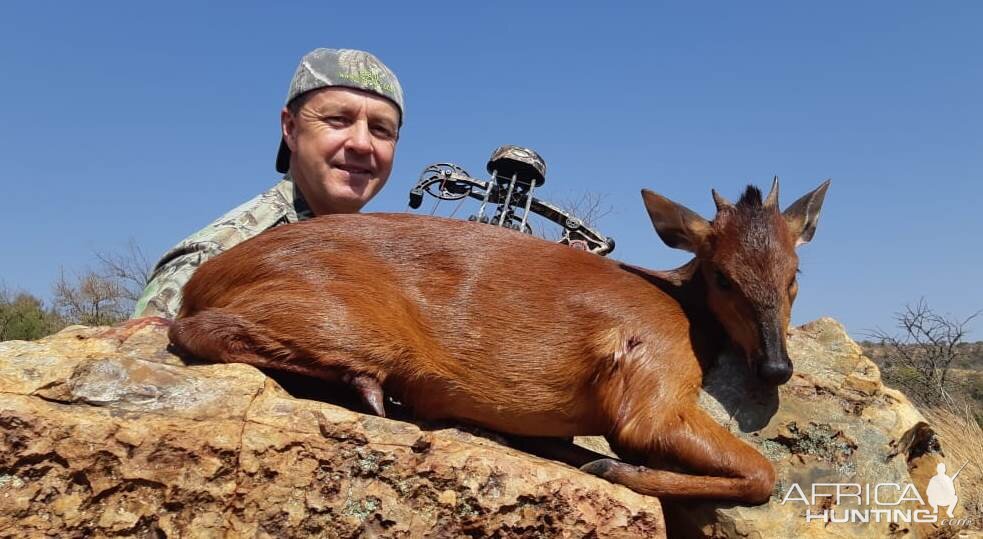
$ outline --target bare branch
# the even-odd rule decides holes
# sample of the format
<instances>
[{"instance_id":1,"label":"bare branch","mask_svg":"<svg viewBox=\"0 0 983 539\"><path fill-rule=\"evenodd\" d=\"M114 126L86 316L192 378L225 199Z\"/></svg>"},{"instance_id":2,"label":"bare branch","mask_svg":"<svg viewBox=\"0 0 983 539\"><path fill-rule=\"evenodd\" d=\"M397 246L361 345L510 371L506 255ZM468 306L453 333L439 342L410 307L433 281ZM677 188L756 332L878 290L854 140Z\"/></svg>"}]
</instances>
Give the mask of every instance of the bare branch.
<instances>
[{"instance_id":1,"label":"bare branch","mask_svg":"<svg viewBox=\"0 0 983 539\"><path fill-rule=\"evenodd\" d=\"M560 204L563 208L579 218L587 227L595 227L599 220L613 212L613 206L605 203L606 194L590 191L585 191L581 196L575 199L571 198L564 199Z\"/></svg>"},{"instance_id":2,"label":"bare branch","mask_svg":"<svg viewBox=\"0 0 983 539\"><path fill-rule=\"evenodd\" d=\"M930 308L923 297L915 303L906 305L903 311L895 314L896 326L902 330L901 335L888 333L879 329L868 334L886 348L888 364L898 367L887 374L919 401L929 405L951 401L947 385L950 366L965 353L960 346L968 333L968 324L979 315L979 311L962 320L950 318L937 313Z\"/></svg>"},{"instance_id":3,"label":"bare branch","mask_svg":"<svg viewBox=\"0 0 983 539\"><path fill-rule=\"evenodd\" d=\"M607 194L591 191L585 191L577 197L569 196L560 200L556 203L560 208L579 219L587 227L594 228L600 220L613 212L613 206L605 202ZM541 222L537 235L551 241L556 241L560 239L563 231L547 230Z\"/></svg>"},{"instance_id":4,"label":"bare branch","mask_svg":"<svg viewBox=\"0 0 983 539\"><path fill-rule=\"evenodd\" d=\"M153 267L142 250L132 238L128 241L126 249L123 253L98 252L94 253L101 265L99 273L104 279L118 283L121 296L131 302L137 302L144 288L149 281Z\"/></svg>"},{"instance_id":5,"label":"bare branch","mask_svg":"<svg viewBox=\"0 0 983 539\"><path fill-rule=\"evenodd\" d=\"M69 322L90 325L110 325L125 319L128 312L122 288L119 283L91 271L75 276L72 280L66 277L63 269L53 287L54 303L60 314Z\"/></svg>"}]
</instances>

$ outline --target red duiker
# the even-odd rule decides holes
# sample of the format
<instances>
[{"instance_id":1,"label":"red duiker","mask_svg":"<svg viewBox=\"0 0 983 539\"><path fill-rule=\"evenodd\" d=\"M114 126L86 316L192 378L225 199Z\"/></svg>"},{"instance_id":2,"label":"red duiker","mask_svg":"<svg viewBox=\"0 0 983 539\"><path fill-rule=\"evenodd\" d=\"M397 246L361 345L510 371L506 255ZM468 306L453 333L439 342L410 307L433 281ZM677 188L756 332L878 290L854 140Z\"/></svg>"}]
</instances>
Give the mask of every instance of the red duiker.
<instances>
[{"instance_id":1,"label":"red duiker","mask_svg":"<svg viewBox=\"0 0 983 539\"><path fill-rule=\"evenodd\" d=\"M733 205L714 192L718 213L712 222L661 196L644 189L643 200L658 234L667 245L694 253L695 259L674 271L653 272L509 230L460 221L408 215L333 215L272 229L201 265L184 289L183 307L169 334L173 344L188 354L215 361L239 362L353 384L376 414L384 415L382 390L408 405L423 419L456 419L513 435L545 437L605 435L619 454L633 456L648 468L606 458L590 462L582 468L637 491L655 496L714 498L761 504L769 498L776 477L771 463L718 424L696 405L704 365L732 341L764 382L775 386L788 380L793 370L784 344L796 287L796 246L812 239L829 181L779 212L777 180L765 200L753 186ZM668 461L686 472L660 470Z\"/></svg>"}]
</instances>

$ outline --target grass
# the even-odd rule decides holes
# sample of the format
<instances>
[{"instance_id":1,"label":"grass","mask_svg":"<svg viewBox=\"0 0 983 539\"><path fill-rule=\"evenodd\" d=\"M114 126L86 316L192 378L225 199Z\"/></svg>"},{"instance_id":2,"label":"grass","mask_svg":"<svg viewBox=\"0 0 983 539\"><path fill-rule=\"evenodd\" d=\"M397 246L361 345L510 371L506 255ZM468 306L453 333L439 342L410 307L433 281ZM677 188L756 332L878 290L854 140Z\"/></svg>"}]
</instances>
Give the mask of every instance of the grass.
<instances>
[{"instance_id":1,"label":"grass","mask_svg":"<svg viewBox=\"0 0 983 539\"><path fill-rule=\"evenodd\" d=\"M973 523L971 529L978 530L983 529L983 429L977 421L972 410L968 406L963 409L952 407L938 407L921 410L940 439L946 461L953 469L948 472L953 473L964 463L968 463L956 480L956 488L960 498L959 503L963 510L963 514L957 514L957 518L969 518Z\"/></svg>"}]
</instances>

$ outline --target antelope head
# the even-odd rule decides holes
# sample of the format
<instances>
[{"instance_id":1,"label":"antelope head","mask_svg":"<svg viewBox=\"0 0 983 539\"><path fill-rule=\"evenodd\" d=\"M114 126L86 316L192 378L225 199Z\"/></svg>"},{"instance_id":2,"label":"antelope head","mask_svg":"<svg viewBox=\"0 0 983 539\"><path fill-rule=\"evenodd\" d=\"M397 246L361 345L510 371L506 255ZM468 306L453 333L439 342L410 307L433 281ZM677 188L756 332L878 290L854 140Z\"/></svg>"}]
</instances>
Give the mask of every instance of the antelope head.
<instances>
[{"instance_id":1,"label":"antelope head","mask_svg":"<svg viewBox=\"0 0 983 539\"><path fill-rule=\"evenodd\" d=\"M779 208L779 188L777 176L769 193L764 199L757 187L749 186L735 205L716 192L712 192L717 210L714 220L708 221L687 208L648 190L642 190L644 203L659 236L668 246L693 252L696 258L692 277L704 279L708 306L730 338L744 354L750 368L765 382L772 385L783 385L792 375L793 367L787 352L786 338L791 316L791 308L797 293L798 259L795 248L812 240L830 180L796 201L783 212Z\"/></svg>"}]
</instances>

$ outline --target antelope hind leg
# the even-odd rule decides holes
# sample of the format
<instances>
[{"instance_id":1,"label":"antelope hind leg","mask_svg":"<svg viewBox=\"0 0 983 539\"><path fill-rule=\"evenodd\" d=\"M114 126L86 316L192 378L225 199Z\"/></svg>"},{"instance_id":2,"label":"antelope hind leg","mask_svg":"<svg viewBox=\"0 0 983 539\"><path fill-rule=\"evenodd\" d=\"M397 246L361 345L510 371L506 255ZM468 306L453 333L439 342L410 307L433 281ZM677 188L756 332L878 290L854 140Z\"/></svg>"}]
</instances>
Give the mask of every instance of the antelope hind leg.
<instances>
[{"instance_id":1,"label":"antelope hind leg","mask_svg":"<svg viewBox=\"0 0 983 539\"><path fill-rule=\"evenodd\" d=\"M676 421L661 428L666 430L650 440L648 445L655 448L655 454L650 454L649 464L671 459L692 473L681 473L632 465L613 459L600 459L581 466L582 470L623 485L643 494L669 498L693 498L727 500L753 504L767 503L774 487L775 473L773 465L752 447L734 436L701 410L693 410L685 413ZM643 441L622 441L630 450L637 451L645 445Z\"/></svg>"},{"instance_id":2,"label":"antelope hind leg","mask_svg":"<svg viewBox=\"0 0 983 539\"><path fill-rule=\"evenodd\" d=\"M198 358L227 363L246 363L256 367L288 372L332 382L340 380L352 386L366 405L377 415L385 417L383 391L379 379L370 375L351 371L340 365L336 366L300 357L282 343L264 327L245 319L238 315L218 309L207 309L194 315L174 321L169 332L170 339L179 349Z\"/></svg>"}]
</instances>

